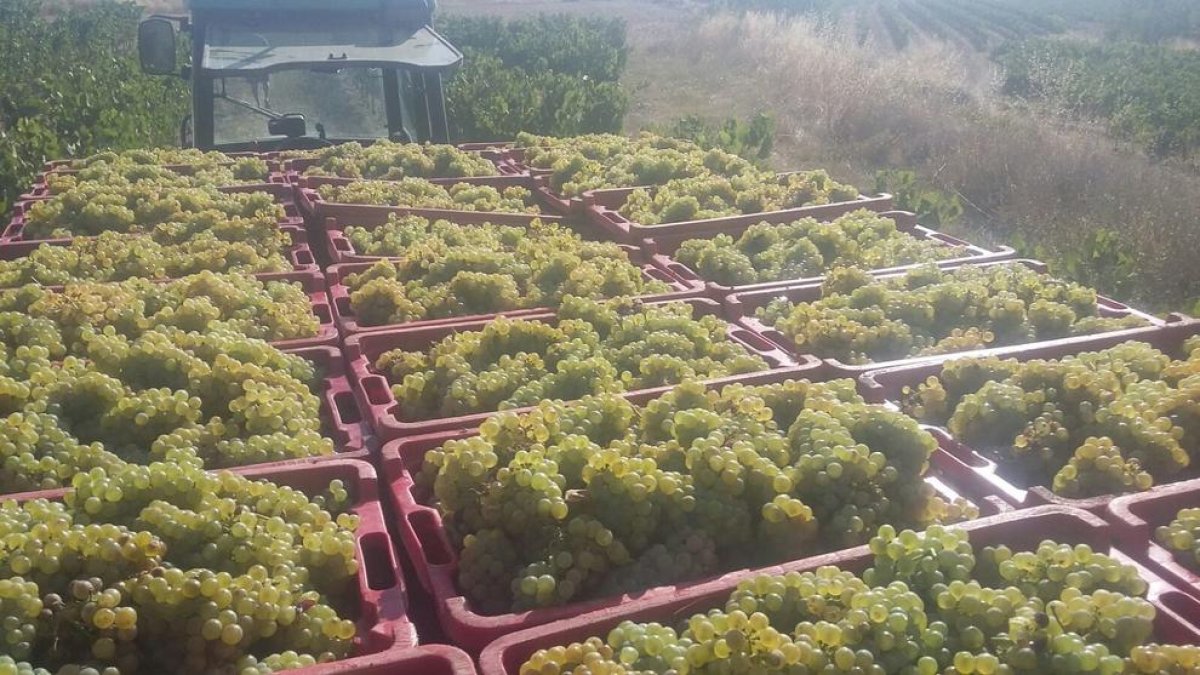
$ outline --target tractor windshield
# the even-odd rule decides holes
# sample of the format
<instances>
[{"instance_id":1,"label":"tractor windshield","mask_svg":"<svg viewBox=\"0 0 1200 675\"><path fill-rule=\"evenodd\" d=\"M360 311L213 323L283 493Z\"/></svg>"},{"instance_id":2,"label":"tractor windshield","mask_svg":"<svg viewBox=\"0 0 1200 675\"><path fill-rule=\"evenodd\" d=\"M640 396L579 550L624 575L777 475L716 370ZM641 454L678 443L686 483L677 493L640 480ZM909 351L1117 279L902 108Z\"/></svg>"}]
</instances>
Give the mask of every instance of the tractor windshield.
<instances>
[{"instance_id":1,"label":"tractor windshield","mask_svg":"<svg viewBox=\"0 0 1200 675\"><path fill-rule=\"evenodd\" d=\"M316 137L322 133L331 140L386 138L388 134L386 103L384 99L382 70L378 68L355 67L331 70L298 69L240 75L228 75L214 79L214 141L218 144L241 143L270 138L267 129L268 118L299 113L305 117L308 136Z\"/></svg>"}]
</instances>

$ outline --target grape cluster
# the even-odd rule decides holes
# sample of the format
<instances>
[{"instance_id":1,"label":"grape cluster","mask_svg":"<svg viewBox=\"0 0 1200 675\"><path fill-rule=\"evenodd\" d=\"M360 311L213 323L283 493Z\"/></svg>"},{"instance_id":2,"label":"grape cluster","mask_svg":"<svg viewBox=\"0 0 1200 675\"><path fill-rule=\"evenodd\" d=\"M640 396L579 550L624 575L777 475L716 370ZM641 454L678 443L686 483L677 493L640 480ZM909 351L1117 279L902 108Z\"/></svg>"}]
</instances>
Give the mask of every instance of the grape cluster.
<instances>
[{"instance_id":1,"label":"grape cluster","mask_svg":"<svg viewBox=\"0 0 1200 675\"><path fill-rule=\"evenodd\" d=\"M538 214L539 208L533 194L529 189L518 186L511 186L500 189L491 186L466 183L456 183L447 187L421 178L404 178L397 181L358 181L345 185L322 185L317 188L318 195L327 202L466 211Z\"/></svg>"},{"instance_id":2,"label":"grape cluster","mask_svg":"<svg viewBox=\"0 0 1200 675\"><path fill-rule=\"evenodd\" d=\"M1200 508L1184 508L1179 511L1174 519L1167 525L1156 528L1155 539L1161 544L1170 550L1177 552L1187 565L1194 569L1200 570Z\"/></svg>"},{"instance_id":3,"label":"grape cluster","mask_svg":"<svg viewBox=\"0 0 1200 675\"><path fill-rule=\"evenodd\" d=\"M80 187L147 184L162 188L179 188L233 185L251 183L266 183L270 177L267 162L256 158L242 158L230 163L221 163L190 165L186 169L119 161L111 163L95 163L74 173L48 173L45 182L50 194L61 194Z\"/></svg>"},{"instance_id":4,"label":"grape cluster","mask_svg":"<svg viewBox=\"0 0 1200 675\"><path fill-rule=\"evenodd\" d=\"M895 221L866 210L859 210L824 224L810 217L785 224L760 223L749 227L738 239L724 233L711 238L684 241L672 257L690 267L706 280L729 286L820 276L834 266L856 266L866 269L877 269L952 258L963 255L962 248L919 239L897 229Z\"/></svg>"},{"instance_id":5,"label":"grape cluster","mask_svg":"<svg viewBox=\"0 0 1200 675\"><path fill-rule=\"evenodd\" d=\"M149 330L165 326L190 331L228 330L253 338L273 341L316 336L320 321L312 314L309 297L299 283L280 281L260 281L247 275L202 273L163 283L136 278L117 283L70 283L57 290L33 284L0 292L0 312L14 312L53 322L67 344L79 343L83 334L110 328L127 337L135 337Z\"/></svg>"},{"instance_id":6,"label":"grape cluster","mask_svg":"<svg viewBox=\"0 0 1200 675\"><path fill-rule=\"evenodd\" d=\"M1113 318L1100 317L1095 290L1041 274L1019 264L984 266L964 266L950 271L924 265L903 275L876 279L854 268L835 268L826 279L819 301L795 303L779 297L758 310L758 316L784 333L803 352L856 364L1007 345L1115 330L1143 325L1146 321L1136 316Z\"/></svg>"},{"instance_id":7,"label":"grape cluster","mask_svg":"<svg viewBox=\"0 0 1200 675\"><path fill-rule=\"evenodd\" d=\"M1055 493L1074 498L1149 489L1155 481L1170 480L1200 458L1200 351L1193 351L1188 359L1176 361L1146 343L1128 342L1109 349L1052 360L1019 361L993 357L954 359L945 364L940 375L902 391L902 409L925 423L945 425L956 437L998 462L1007 477L1021 485L1051 485Z\"/></svg>"},{"instance_id":8,"label":"grape cluster","mask_svg":"<svg viewBox=\"0 0 1200 675\"><path fill-rule=\"evenodd\" d=\"M357 564L355 533L359 516L344 510L351 498L341 481L332 481L327 494L310 498L296 489L224 473L206 473L196 455L176 450L164 461L145 466L120 463L79 473L61 501L0 502L0 529L6 548L0 556L0 608L4 608L0 660L4 672L111 673L197 673L220 672L263 673L347 656L357 627L345 616L355 609Z\"/></svg>"},{"instance_id":9,"label":"grape cluster","mask_svg":"<svg viewBox=\"0 0 1200 675\"><path fill-rule=\"evenodd\" d=\"M303 173L312 176L332 176L376 180L394 180L411 177L418 178L449 178L498 175L496 165L475 153L460 150L451 145L408 143L398 143L382 139L368 146L352 143L345 143L318 150L289 153L289 158L296 157L311 158L316 162Z\"/></svg>"},{"instance_id":10,"label":"grape cluster","mask_svg":"<svg viewBox=\"0 0 1200 675\"><path fill-rule=\"evenodd\" d=\"M0 493L60 487L72 483L73 477L96 468L109 469L126 461L143 462L162 459L174 452L190 452L212 468L333 454L333 442L322 435L319 398L313 393L320 376L311 363L236 332L210 327L206 333L189 333L175 327L162 327L128 338L109 326L101 333L86 325L73 340L65 341L52 320L11 312L0 312L0 333L5 339L0 384Z\"/></svg>"},{"instance_id":11,"label":"grape cluster","mask_svg":"<svg viewBox=\"0 0 1200 675\"><path fill-rule=\"evenodd\" d=\"M1182 675L1200 670L1200 646L1152 644L1155 607L1143 598L1147 586L1132 568L1085 545L1068 546L1045 542L1034 552L1013 552L1006 547L983 548L977 558L964 533L935 526L920 534L884 526L870 544L876 563L860 577L829 565L811 571L756 575L740 581L723 606L693 615L675 626L624 621L605 636L536 651L520 669L521 675L553 675L582 672L639 675L654 673L841 673L935 675L1055 675L1073 673L1104 675Z\"/></svg>"},{"instance_id":12,"label":"grape cluster","mask_svg":"<svg viewBox=\"0 0 1200 675\"><path fill-rule=\"evenodd\" d=\"M119 151L105 151L83 158L71 160L66 167L72 170L80 170L101 165L127 164L144 165L198 166L227 165L246 158L236 158L217 151L203 151L193 148L157 147L158 148L138 149Z\"/></svg>"},{"instance_id":13,"label":"grape cluster","mask_svg":"<svg viewBox=\"0 0 1200 675\"><path fill-rule=\"evenodd\" d=\"M151 234L156 242L164 244L180 243L198 234L209 233L223 241L244 241L265 224L273 225L285 216L283 207L275 202L272 195L264 192L224 193L212 186L179 188L139 182L131 183L85 184L62 192L47 200L32 203L27 212L24 239L39 239L97 235L107 231Z\"/></svg>"},{"instance_id":14,"label":"grape cluster","mask_svg":"<svg viewBox=\"0 0 1200 675\"><path fill-rule=\"evenodd\" d=\"M933 438L905 415L865 403L849 379L820 384L798 381L762 386L729 385L717 393L692 380L639 408L617 395L588 396L573 404L544 400L526 414L500 413L481 424L478 436L450 442L426 454L417 482L419 491L436 505L453 540L461 546L458 583L466 595L482 612L516 611L688 580L745 565L760 565L860 543L881 523L924 524L941 499L922 478L935 445ZM966 518L979 515L974 507L960 502L955 509Z\"/></svg>"},{"instance_id":15,"label":"grape cluster","mask_svg":"<svg viewBox=\"0 0 1200 675\"><path fill-rule=\"evenodd\" d=\"M718 149L704 150L692 142L644 132L632 138L613 134L594 134L565 138L559 138L522 133L516 137L516 146L524 150L524 163L532 168L550 172L550 184L553 190L569 197L578 197L588 190L663 184L674 179L711 175L734 176L752 173L756 170L751 163L735 155Z\"/></svg>"},{"instance_id":16,"label":"grape cluster","mask_svg":"<svg viewBox=\"0 0 1200 675\"><path fill-rule=\"evenodd\" d=\"M644 305L630 299L600 302L567 296L557 311L557 321L497 318L478 330L455 332L424 351L391 350L380 355L374 366L389 378L403 419L418 420L493 411L535 404L544 399L576 400L582 396L676 384L690 378L705 379L765 370L769 365L727 337L727 324L713 315L693 318L691 306L684 303Z\"/></svg>"},{"instance_id":17,"label":"grape cluster","mask_svg":"<svg viewBox=\"0 0 1200 675\"><path fill-rule=\"evenodd\" d=\"M646 226L781 210L805 206L851 201L860 195L855 188L837 183L823 170L775 174L755 171L736 176L706 175L672 180L659 187L635 189L618 211L631 221Z\"/></svg>"},{"instance_id":18,"label":"grape cluster","mask_svg":"<svg viewBox=\"0 0 1200 675\"><path fill-rule=\"evenodd\" d=\"M294 265L280 252L290 245L290 237L273 223L257 221L244 232L245 238L237 241L222 240L211 232L203 232L179 244L161 244L150 235L134 235L106 232L96 237L74 238L65 246L41 245L24 257L0 261L0 288L12 289L28 284L57 285L86 281L111 282L139 277L151 279L177 278L206 271L248 274L291 271Z\"/></svg>"},{"instance_id":19,"label":"grape cluster","mask_svg":"<svg viewBox=\"0 0 1200 675\"><path fill-rule=\"evenodd\" d=\"M568 295L595 299L660 293L670 291L668 284L644 276L641 269L630 263L627 252L612 242L584 241L576 232L555 223L535 222L529 226L461 225L442 220L431 222L423 217L391 215L387 224L371 229L350 227L345 231L357 254L400 257L399 261L378 263L363 272L345 276L356 318L363 325L379 325L471 314L484 314L531 307L555 307Z\"/></svg>"}]
</instances>

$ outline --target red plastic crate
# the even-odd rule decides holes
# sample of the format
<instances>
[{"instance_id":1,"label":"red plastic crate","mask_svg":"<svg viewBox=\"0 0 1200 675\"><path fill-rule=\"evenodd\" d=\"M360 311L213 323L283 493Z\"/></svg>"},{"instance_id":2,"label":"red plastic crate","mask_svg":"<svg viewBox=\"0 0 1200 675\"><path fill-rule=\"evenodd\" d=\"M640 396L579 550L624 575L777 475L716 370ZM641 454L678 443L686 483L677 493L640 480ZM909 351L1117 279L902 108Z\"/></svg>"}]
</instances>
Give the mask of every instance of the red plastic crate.
<instances>
[{"instance_id":1,"label":"red plastic crate","mask_svg":"<svg viewBox=\"0 0 1200 675\"><path fill-rule=\"evenodd\" d=\"M803 206L784 210L722 217L657 225L644 225L631 221L618 211L637 187L587 191L582 195L583 209L589 219L610 232L619 242L634 243L647 238L686 234L694 237L722 232L743 224L750 225L767 218L793 220L808 217L820 219L831 219L861 209L883 212L894 211L893 195L884 193L874 196L860 195L856 200L820 205ZM644 187L639 189L655 189Z\"/></svg>"},{"instance_id":2,"label":"red plastic crate","mask_svg":"<svg viewBox=\"0 0 1200 675\"><path fill-rule=\"evenodd\" d=\"M356 334L345 338L346 357L354 377L354 387L360 408L369 414L374 433L381 441L437 431L476 427L496 411L489 411L459 416L413 421L400 419L400 404L394 399L388 379L373 367L381 353L400 348L412 351L424 351L451 334L482 330L492 319L478 319L431 325L414 325ZM782 372L794 377L807 377L815 380L824 374L821 364L817 359L793 360L775 346L752 331L730 324L727 330L729 338L766 361L769 369L760 373L768 377ZM694 308L693 316L720 315L720 306L710 299L700 298L656 300L646 304L662 304L675 301L685 302ZM543 312L513 318L542 321L553 324L556 320L554 312ZM718 382L737 381L758 374L748 374L713 380ZM638 391L662 393L672 388L668 386Z\"/></svg>"},{"instance_id":3,"label":"red plastic crate","mask_svg":"<svg viewBox=\"0 0 1200 675\"><path fill-rule=\"evenodd\" d=\"M1142 341L1168 353L1177 353L1185 339L1200 333L1200 321L1173 314L1163 326L1140 328L1089 336L1083 336L1023 346L959 353L934 361L911 363L868 371L859 380L859 392L869 401L879 403L897 403L905 386L914 387L932 376L939 376L946 362L964 357L985 356L1023 360L1058 359L1066 356L1109 348L1130 340ZM1099 513L1114 499L1112 495L1075 499L1058 496L1046 486L1037 485L1022 488L1006 479L1002 468L968 446L956 440L945 428L930 428L949 457L973 476L969 481L974 489L1001 497L1018 508L1048 504L1073 507Z\"/></svg>"},{"instance_id":4,"label":"red plastic crate","mask_svg":"<svg viewBox=\"0 0 1200 675\"><path fill-rule=\"evenodd\" d=\"M392 329L399 327L410 327L459 324L463 322L491 320L501 315L511 317L541 315L554 310L546 307L537 307L500 312L421 320L402 324L388 324L369 326L360 325L350 299L351 292L345 282L347 276L365 271L381 259L336 264L329 268L326 274L334 319L343 336ZM645 301L652 302L692 298L703 294L703 285L681 281L650 261L639 248L624 246L631 263L641 268L643 279L663 281L671 286L669 292L638 297ZM342 241L349 247L349 242L342 237ZM337 241L331 236L331 244Z\"/></svg>"},{"instance_id":5,"label":"red plastic crate","mask_svg":"<svg viewBox=\"0 0 1200 675\"><path fill-rule=\"evenodd\" d=\"M518 673L520 667L537 650L581 641L593 636L603 638L622 621L653 622L674 626L711 608L722 607L741 580L762 574L811 571L830 564L857 574L870 567L873 557L865 545L774 567L736 572L710 582L670 594L632 599L620 606L592 612L548 625L503 636L485 649L478 660L482 675L508 675ZM1101 551L1110 551L1108 526L1101 519L1089 513L1061 507L1045 507L1035 510L1004 514L963 524L975 547L1004 544L1017 550L1030 550L1046 539L1072 544L1086 543ZM1174 644L1200 644L1200 603L1119 552L1111 551L1114 556L1137 567L1150 586L1147 597L1157 608L1154 640Z\"/></svg>"},{"instance_id":6,"label":"red plastic crate","mask_svg":"<svg viewBox=\"0 0 1200 675\"><path fill-rule=\"evenodd\" d=\"M281 225L281 229L289 236L291 243L282 253L293 267L292 272L319 272L320 270L307 243L307 235L301 225ZM41 246L69 246L74 238L63 238L47 240L5 241L0 236L0 260L14 260L25 257ZM259 273L254 276L268 275L278 273Z\"/></svg>"},{"instance_id":7,"label":"red plastic crate","mask_svg":"<svg viewBox=\"0 0 1200 675\"><path fill-rule=\"evenodd\" d=\"M268 480L310 493L323 491L331 480L341 479L356 502L351 510L358 518L356 557L360 566L356 581L359 593L356 622L359 630L353 642L358 655L343 661L316 665L296 672L308 675L361 672L358 668L379 664L391 651L408 650L417 645L416 631L408 617L407 594L396 549L388 532L379 493L378 478L374 469L368 462L346 459L315 464L283 464L231 469L232 473L255 479ZM5 500L61 499L67 489L55 489L5 496Z\"/></svg>"},{"instance_id":8,"label":"red plastic crate","mask_svg":"<svg viewBox=\"0 0 1200 675\"><path fill-rule=\"evenodd\" d=\"M475 612L457 587L457 554L436 508L426 505L427 497L415 488L413 477L420 471L425 454L448 441L477 435L477 428L439 432L390 441L381 448L381 464L399 526L400 538L421 582L433 597L443 629L455 644L474 653L493 640L513 632L599 610L614 610L638 598L661 598L681 593L694 586L703 584L703 580L684 581L678 584L647 589L630 594L612 596L572 603L562 606L489 616ZM937 461L935 453L926 481L947 500L963 496L976 505L985 517L1012 510L1000 500L976 497L958 491L956 467ZM767 384L805 377L805 372L776 371L765 376L713 383L713 389L737 382L748 384ZM663 394L661 390L641 392L625 397L640 405Z\"/></svg>"},{"instance_id":9,"label":"red plastic crate","mask_svg":"<svg viewBox=\"0 0 1200 675\"><path fill-rule=\"evenodd\" d=\"M396 648L383 652L350 658L339 661L288 671L289 675L476 675L477 671L471 658L463 652L447 645L433 644L410 648Z\"/></svg>"},{"instance_id":10,"label":"red plastic crate","mask_svg":"<svg viewBox=\"0 0 1200 675\"><path fill-rule=\"evenodd\" d=\"M295 186L296 199L302 215L320 224L329 218L336 218L340 221L349 223L364 218L369 218L372 213L409 213L426 217L453 220L465 210L328 202L318 194L317 187L326 184L348 184L361 181L320 177L300 177ZM527 175L505 175L501 176L431 180L445 186L461 183L494 187L500 190L511 187L532 188L532 179ZM492 223L517 225L527 224L534 219L557 220L561 217L550 214L487 212Z\"/></svg>"},{"instance_id":11,"label":"red plastic crate","mask_svg":"<svg viewBox=\"0 0 1200 675\"><path fill-rule=\"evenodd\" d=\"M1166 579L1200 600L1200 572L1185 563L1187 553L1173 551L1157 542L1154 535L1156 527L1168 525L1183 508L1200 508L1200 479L1155 487L1148 492L1122 496L1108 503L1105 514L1122 549Z\"/></svg>"},{"instance_id":12,"label":"red plastic crate","mask_svg":"<svg viewBox=\"0 0 1200 675\"><path fill-rule=\"evenodd\" d=\"M810 281L785 285L780 285L763 290L734 293L725 300L726 314L741 324L758 332L794 355L801 351L791 339L775 328L766 324L755 316L758 309L778 298L785 298L794 303L814 302L822 298L822 281ZM943 361L969 352L927 356L917 356L894 360L857 365L846 364L835 358L822 359L841 376L856 377L869 371L931 361ZM1143 319L1152 327L1164 325L1164 321L1111 299L1099 296L1097 302L1099 315L1105 317L1137 316ZM1041 273L1049 271L1044 263L1026 259L1015 259L961 264L943 269L955 269L971 265L986 267L1001 265L1022 265ZM906 272L896 271L874 274L877 279L901 278ZM1124 335L1140 329L1128 329L1099 335ZM1076 337L1044 342L1051 345L1077 339ZM1009 348L998 347L988 351Z\"/></svg>"},{"instance_id":13,"label":"red plastic crate","mask_svg":"<svg viewBox=\"0 0 1200 675\"><path fill-rule=\"evenodd\" d=\"M722 299L733 293L758 291L805 283L821 283L824 279L824 274L802 279L773 281L730 287L706 280L703 276L673 257L684 242L697 239L711 239L719 234L727 234L735 238L740 237L751 226L758 223L785 224L793 222L798 219L775 212L752 223L742 222L719 233L695 234L686 232L647 238L643 243L644 248L653 255L655 260L678 278L706 284L710 297ZM977 263L1011 259L1016 257L1015 250L1005 245L991 250L919 225L915 214L903 211L887 211L878 215L895 220L898 230L919 239L953 247L965 247L964 255L954 258L937 261L936 265L941 268L948 268L967 263ZM907 271L919 265L911 264L873 270L875 274Z\"/></svg>"},{"instance_id":14,"label":"red plastic crate","mask_svg":"<svg viewBox=\"0 0 1200 675\"><path fill-rule=\"evenodd\" d=\"M288 461L310 462L344 458L368 460L370 455L367 443L370 426L359 407L351 385L342 351L332 346L312 346L282 350L311 361L324 376L318 394L321 400L321 416L327 427L327 434L334 440L335 454L326 458L306 458Z\"/></svg>"}]
</instances>

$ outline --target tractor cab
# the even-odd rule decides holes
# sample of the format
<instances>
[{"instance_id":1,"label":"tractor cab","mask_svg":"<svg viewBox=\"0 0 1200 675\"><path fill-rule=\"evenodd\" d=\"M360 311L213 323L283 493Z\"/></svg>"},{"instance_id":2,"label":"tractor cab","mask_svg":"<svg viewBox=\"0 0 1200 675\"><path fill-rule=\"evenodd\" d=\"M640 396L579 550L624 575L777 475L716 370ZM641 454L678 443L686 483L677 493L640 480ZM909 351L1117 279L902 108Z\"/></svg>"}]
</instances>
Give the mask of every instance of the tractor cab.
<instances>
[{"instance_id":1,"label":"tractor cab","mask_svg":"<svg viewBox=\"0 0 1200 675\"><path fill-rule=\"evenodd\" d=\"M150 74L181 76L191 81L193 111L181 124L181 143L186 147L232 151L266 151L319 148L341 142L386 138L399 141L448 141L442 74L460 64L463 55L431 28L435 0L189 0L187 16L151 16L139 25L138 45L142 69ZM190 65L178 67L177 31L190 33Z\"/></svg>"}]
</instances>

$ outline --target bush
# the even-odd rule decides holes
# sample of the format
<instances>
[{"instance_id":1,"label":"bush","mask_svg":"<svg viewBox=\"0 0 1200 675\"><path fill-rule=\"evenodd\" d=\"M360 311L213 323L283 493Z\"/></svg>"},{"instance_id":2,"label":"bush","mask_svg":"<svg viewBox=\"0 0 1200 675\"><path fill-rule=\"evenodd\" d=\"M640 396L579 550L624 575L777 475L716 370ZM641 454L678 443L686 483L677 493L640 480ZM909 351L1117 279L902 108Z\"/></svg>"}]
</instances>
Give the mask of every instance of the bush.
<instances>
[{"instance_id":1,"label":"bush","mask_svg":"<svg viewBox=\"0 0 1200 675\"><path fill-rule=\"evenodd\" d=\"M520 131L559 136L620 131L628 100L617 81L626 66L625 24L618 20L599 18L579 18L562 15L544 15L505 23L497 19L450 16L439 21L438 29L465 53L464 65L447 83L447 109L453 139L461 141L511 140Z\"/></svg>"},{"instance_id":2,"label":"bush","mask_svg":"<svg viewBox=\"0 0 1200 675\"><path fill-rule=\"evenodd\" d=\"M647 130L661 135L690 140L705 149L717 148L755 162L761 163L768 159L772 151L776 126L773 117L764 113L759 113L747 121L731 118L718 122L709 122L695 115L686 116L668 125L651 126Z\"/></svg>"},{"instance_id":3,"label":"bush","mask_svg":"<svg viewBox=\"0 0 1200 675\"><path fill-rule=\"evenodd\" d=\"M0 41L4 54L0 61L0 212L6 211L47 159L86 155L102 149L141 147L172 143L188 102L187 87L181 80L142 75L137 64L135 36L142 8L131 3L100 0L87 6L62 9L53 19L46 18L43 0L0 0Z\"/></svg>"}]
</instances>

